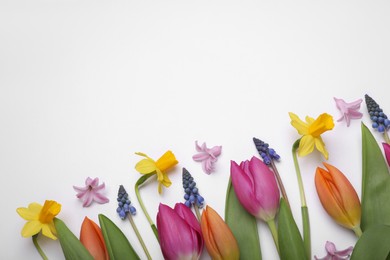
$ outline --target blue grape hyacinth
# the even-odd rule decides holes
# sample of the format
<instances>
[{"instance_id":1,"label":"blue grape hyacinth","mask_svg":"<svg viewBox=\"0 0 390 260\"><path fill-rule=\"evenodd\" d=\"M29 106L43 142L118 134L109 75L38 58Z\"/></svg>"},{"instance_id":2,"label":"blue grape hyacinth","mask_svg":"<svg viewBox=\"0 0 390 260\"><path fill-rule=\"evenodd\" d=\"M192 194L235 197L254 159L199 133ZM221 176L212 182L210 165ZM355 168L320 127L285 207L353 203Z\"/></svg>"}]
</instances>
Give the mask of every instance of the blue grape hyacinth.
<instances>
[{"instance_id":1,"label":"blue grape hyacinth","mask_svg":"<svg viewBox=\"0 0 390 260\"><path fill-rule=\"evenodd\" d=\"M376 101L366 94L365 96L365 100L368 112L369 112L370 118L372 121L372 127L378 131L378 132L383 133L389 129L390 127L390 121L387 116L376 102Z\"/></svg>"},{"instance_id":2,"label":"blue grape hyacinth","mask_svg":"<svg viewBox=\"0 0 390 260\"><path fill-rule=\"evenodd\" d=\"M185 193L184 197L185 201L185 205L190 208L193 205L195 205L202 209L204 203L204 199L199 193L199 191L197 187L196 188L196 183L190 173L184 168L183 169L182 176L183 186Z\"/></svg>"},{"instance_id":3,"label":"blue grape hyacinth","mask_svg":"<svg viewBox=\"0 0 390 260\"><path fill-rule=\"evenodd\" d=\"M266 143L261 140L257 138L253 137L253 141L259 154L262 158L265 164L269 165L271 164L271 160L277 160L277 162L280 158L280 157L276 152L274 149L270 148L268 143Z\"/></svg>"},{"instance_id":4,"label":"blue grape hyacinth","mask_svg":"<svg viewBox=\"0 0 390 260\"><path fill-rule=\"evenodd\" d=\"M132 206L128 194L123 186L124 185L120 185L118 193L118 199L117 197L118 205L117 212L119 216L121 219L125 219L128 213L134 215L136 214L136 210L135 207Z\"/></svg>"}]
</instances>

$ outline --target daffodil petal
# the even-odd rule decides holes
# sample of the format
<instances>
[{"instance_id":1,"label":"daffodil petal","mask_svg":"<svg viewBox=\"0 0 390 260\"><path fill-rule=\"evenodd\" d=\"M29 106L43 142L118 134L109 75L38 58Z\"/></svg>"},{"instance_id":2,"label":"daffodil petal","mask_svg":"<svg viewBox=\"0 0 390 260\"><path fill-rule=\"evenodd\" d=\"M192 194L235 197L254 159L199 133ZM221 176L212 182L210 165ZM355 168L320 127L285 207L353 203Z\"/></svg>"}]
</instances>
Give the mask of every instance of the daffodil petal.
<instances>
[{"instance_id":1,"label":"daffodil petal","mask_svg":"<svg viewBox=\"0 0 390 260\"><path fill-rule=\"evenodd\" d=\"M45 236L54 240L58 239L57 238L52 232L52 231L49 225L48 224L44 224L43 226L42 224L42 234Z\"/></svg>"},{"instance_id":2,"label":"daffodil petal","mask_svg":"<svg viewBox=\"0 0 390 260\"><path fill-rule=\"evenodd\" d=\"M308 127L307 123L303 122L297 115L291 112L289 112L289 115L291 119L291 125L297 130L300 135L303 135L307 134L308 128Z\"/></svg>"},{"instance_id":3,"label":"daffodil petal","mask_svg":"<svg viewBox=\"0 0 390 260\"><path fill-rule=\"evenodd\" d=\"M304 136L303 136L300 141L299 146L298 152L299 156L305 156L309 154L314 150L315 142L314 138L312 136L308 135Z\"/></svg>"},{"instance_id":4,"label":"daffodil petal","mask_svg":"<svg viewBox=\"0 0 390 260\"><path fill-rule=\"evenodd\" d=\"M39 214L43 206L37 203L32 203L27 207L29 208L22 207L17 209L17 213L24 219L29 221L33 220L37 220L39 216Z\"/></svg>"},{"instance_id":5,"label":"daffodil petal","mask_svg":"<svg viewBox=\"0 0 390 260\"><path fill-rule=\"evenodd\" d=\"M325 143L323 141L321 137L317 137L319 138L315 138L315 146L317 150L323 154L326 160L328 160L328 153L325 147Z\"/></svg>"},{"instance_id":6,"label":"daffodil petal","mask_svg":"<svg viewBox=\"0 0 390 260\"><path fill-rule=\"evenodd\" d=\"M142 174L146 174L151 173L155 171L156 171L157 167L155 161L154 161L151 159L143 159L136 164L135 169Z\"/></svg>"},{"instance_id":7,"label":"daffodil petal","mask_svg":"<svg viewBox=\"0 0 390 260\"><path fill-rule=\"evenodd\" d=\"M25 237L31 237L34 235L39 233L42 227L42 223L41 222L37 220L32 220L34 221L30 221L25 224L21 232L22 236Z\"/></svg>"},{"instance_id":8,"label":"daffodil petal","mask_svg":"<svg viewBox=\"0 0 390 260\"><path fill-rule=\"evenodd\" d=\"M314 121L315 123L315 119L309 116L306 116L305 119L306 121L309 125L313 123Z\"/></svg>"}]
</instances>

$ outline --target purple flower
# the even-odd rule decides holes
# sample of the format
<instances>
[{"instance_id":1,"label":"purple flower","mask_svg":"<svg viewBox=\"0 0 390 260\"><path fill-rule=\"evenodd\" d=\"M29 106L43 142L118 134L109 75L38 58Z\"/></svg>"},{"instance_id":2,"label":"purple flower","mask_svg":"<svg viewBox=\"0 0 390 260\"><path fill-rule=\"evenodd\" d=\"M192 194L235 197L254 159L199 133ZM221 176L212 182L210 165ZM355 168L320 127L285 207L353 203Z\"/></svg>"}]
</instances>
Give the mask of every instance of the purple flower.
<instances>
[{"instance_id":1,"label":"purple flower","mask_svg":"<svg viewBox=\"0 0 390 260\"><path fill-rule=\"evenodd\" d=\"M317 256L313 257L317 260L340 260L349 259L350 256L353 250L353 246L351 246L346 249L342 250L336 250L334 243L327 241L325 245L325 247L327 254L325 257L321 258L317 258Z\"/></svg>"},{"instance_id":2,"label":"purple flower","mask_svg":"<svg viewBox=\"0 0 390 260\"><path fill-rule=\"evenodd\" d=\"M349 103L346 102L342 99L334 98L337 107L340 111L342 115L337 121L339 122L345 119L347 123L348 128L349 127L351 118L352 119L358 119L362 118L363 114L362 113L358 111L363 100L359 99L353 102Z\"/></svg>"},{"instance_id":3,"label":"purple flower","mask_svg":"<svg viewBox=\"0 0 390 260\"><path fill-rule=\"evenodd\" d=\"M190 209L182 203L177 203L173 209L166 205L160 204L158 213L157 214L157 228L160 241L160 245L164 258L174 260L179 259L183 260L198 259L203 249L203 241L200 224Z\"/></svg>"},{"instance_id":4,"label":"purple flower","mask_svg":"<svg viewBox=\"0 0 390 260\"><path fill-rule=\"evenodd\" d=\"M85 187L79 187L73 186L74 189L77 193L76 197L83 201L83 207L87 207L93 202L91 201L95 201L101 204L109 202L109 199L105 196L100 193L103 192L105 188L105 184L103 182L100 186L99 183L99 178L91 179L89 176L85 181Z\"/></svg>"},{"instance_id":5,"label":"purple flower","mask_svg":"<svg viewBox=\"0 0 390 260\"><path fill-rule=\"evenodd\" d=\"M390 145L386 143L382 143L384 150L385 156L388 164L390 167Z\"/></svg>"},{"instance_id":6,"label":"purple flower","mask_svg":"<svg viewBox=\"0 0 390 260\"><path fill-rule=\"evenodd\" d=\"M238 199L243 207L252 215L267 222L273 220L279 208L280 192L273 173L266 164L256 157L252 157L251 161L244 161L239 165L235 162L231 160L231 178L233 187Z\"/></svg>"},{"instance_id":7,"label":"purple flower","mask_svg":"<svg viewBox=\"0 0 390 260\"><path fill-rule=\"evenodd\" d=\"M194 160L198 162L202 162L202 168L205 173L209 174L214 171L214 165L217 160L217 157L221 154L222 146L215 146L211 148L207 148L205 143L203 143L200 147L197 142L197 140L195 143L196 149L198 153L193 156L193 160Z\"/></svg>"}]
</instances>

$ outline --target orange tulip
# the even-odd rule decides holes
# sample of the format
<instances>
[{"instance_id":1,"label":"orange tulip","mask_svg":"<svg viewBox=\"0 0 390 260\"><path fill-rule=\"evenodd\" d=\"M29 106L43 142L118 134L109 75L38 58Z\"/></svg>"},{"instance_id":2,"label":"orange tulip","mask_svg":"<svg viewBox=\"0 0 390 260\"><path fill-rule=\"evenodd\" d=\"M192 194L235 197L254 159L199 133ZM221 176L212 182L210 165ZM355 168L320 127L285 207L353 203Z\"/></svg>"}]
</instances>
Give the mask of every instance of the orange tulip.
<instances>
[{"instance_id":1,"label":"orange tulip","mask_svg":"<svg viewBox=\"0 0 390 260\"><path fill-rule=\"evenodd\" d=\"M233 234L228 226L215 210L208 206L206 208L202 213L201 222L201 227L202 233L207 250L212 259L222 260L234 260L239 259L239 250L237 242Z\"/></svg>"},{"instance_id":2,"label":"orange tulip","mask_svg":"<svg viewBox=\"0 0 390 260\"><path fill-rule=\"evenodd\" d=\"M80 236L80 240L81 242L86 248L94 258L96 260L104 260L109 259L108 251L107 251L103 236L100 227L93 221L87 217L85 217L81 227Z\"/></svg>"},{"instance_id":3,"label":"orange tulip","mask_svg":"<svg viewBox=\"0 0 390 260\"><path fill-rule=\"evenodd\" d=\"M361 207L358 195L352 185L340 170L329 164L323 163L327 170L318 167L316 171L315 180L316 189L320 200L324 208L331 217L339 224L347 228L354 230L357 235L360 236L360 231Z\"/></svg>"}]
</instances>

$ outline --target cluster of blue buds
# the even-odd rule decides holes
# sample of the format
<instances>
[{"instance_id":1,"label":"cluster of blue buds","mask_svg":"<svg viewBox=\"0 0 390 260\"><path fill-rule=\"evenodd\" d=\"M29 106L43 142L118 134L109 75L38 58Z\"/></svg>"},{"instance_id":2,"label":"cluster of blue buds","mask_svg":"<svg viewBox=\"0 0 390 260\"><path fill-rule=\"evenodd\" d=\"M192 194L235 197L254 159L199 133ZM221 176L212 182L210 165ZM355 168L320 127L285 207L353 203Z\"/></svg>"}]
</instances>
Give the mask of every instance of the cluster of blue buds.
<instances>
[{"instance_id":1,"label":"cluster of blue buds","mask_svg":"<svg viewBox=\"0 0 390 260\"><path fill-rule=\"evenodd\" d=\"M387 115L383 113L383 111L376 102L376 101L366 94L365 96L365 100L366 104L370 117L373 122L372 127L382 133L386 131L390 128L390 121L387 117Z\"/></svg>"},{"instance_id":2,"label":"cluster of blue buds","mask_svg":"<svg viewBox=\"0 0 390 260\"><path fill-rule=\"evenodd\" d=\"M197 186L196 188L196 183L190 173L184 168L183 167L182 178L183 186L185 193L184 197L185 201L185 205L190 208L193 204L197 205L199 208L203 208L204 199L199 193Z\"/></svg>"},{"instance_id":3,"label":"cluster of blue buds","mask_svg":"<svg viewBox=\"0 0 390 260\"><path fill-rule=\"evenodd\" d=\"M280 158L280 156L276 153L274 149L270 148L269 149L269 144L264 142L261 140L254 137L253 136L253 140L257 150L259 154L262 158L264 162L266 165L270 165L271 164L271 160L277 160L277 162Z\"/></svg>"},{"instance_id":4,"label":"cluster of blue buds","mask_svg":"<svg viewBox=\"0 0 390 260\"><path fill-rule=\"evenodd\" d=\"M117 212L119 216L121 219L125 219L128 213L130 213L133 215L137 214L136 213L136 209L131 204L131 202L128 197L128 194L123 186L124 185L120 185L118 193L118 199L117 197L118 205Z\"/></svg>"}]
</instances>

